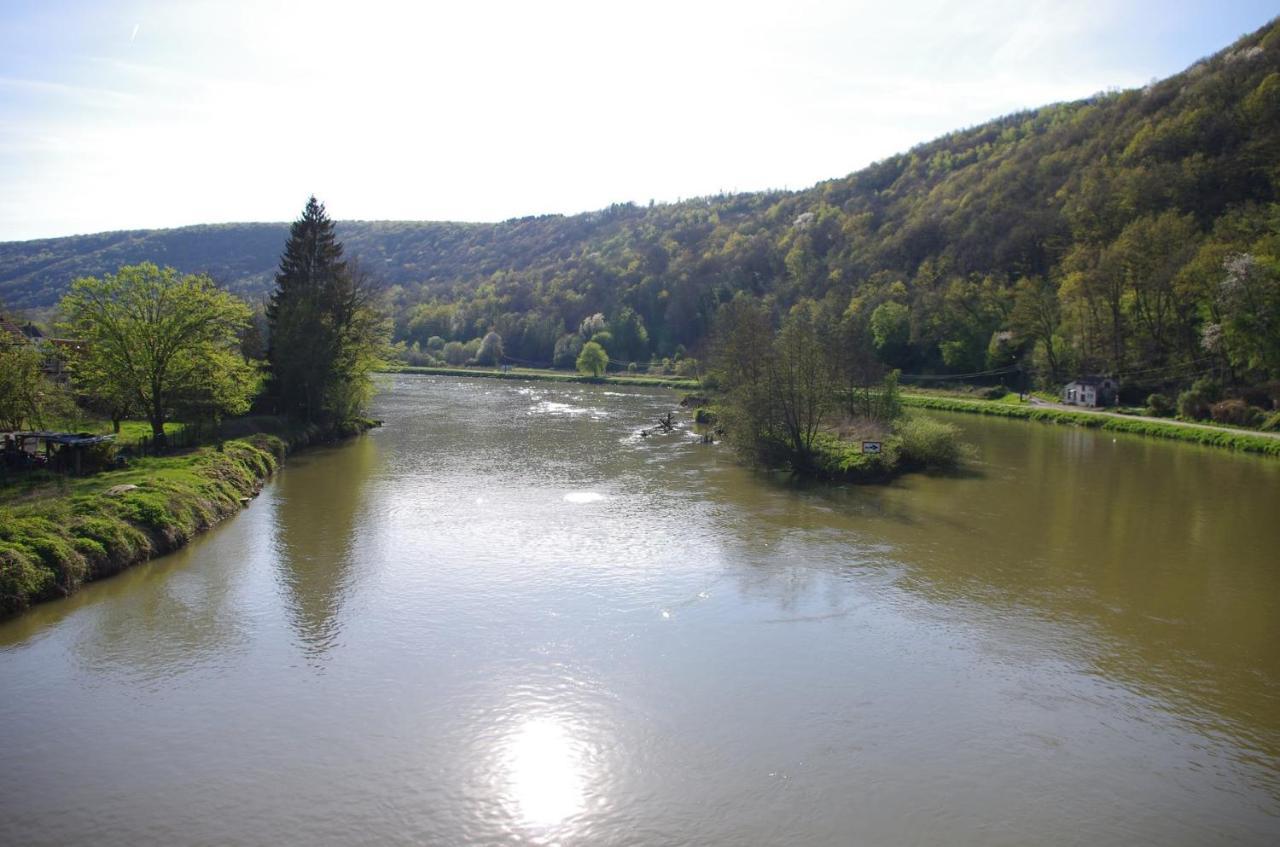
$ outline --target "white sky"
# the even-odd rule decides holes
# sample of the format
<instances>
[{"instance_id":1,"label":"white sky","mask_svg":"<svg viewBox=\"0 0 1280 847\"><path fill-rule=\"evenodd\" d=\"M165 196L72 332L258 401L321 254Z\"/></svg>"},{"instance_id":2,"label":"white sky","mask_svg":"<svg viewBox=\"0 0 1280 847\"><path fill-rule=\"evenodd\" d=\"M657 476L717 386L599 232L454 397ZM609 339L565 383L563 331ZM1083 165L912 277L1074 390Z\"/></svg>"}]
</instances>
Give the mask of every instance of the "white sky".
<instances>
[{"instance_id":1,"label":"white sky","mask_svg":"<svg viewBox=\"0 0 1280 847\"><path fill-rule=\"evenodd\" d=\"M802 186L845 174L932 137L1006 113L1169 75L1265 23L1276 10L1264 2L979 0L911 2L558 2L138 2L74 2L4 2L0 42L0 240L211 222L293 219L313 191L337 218L488 220L549 212L577 212L627 200L646 203L727 191Z\"/></svg>"}]
</instances>

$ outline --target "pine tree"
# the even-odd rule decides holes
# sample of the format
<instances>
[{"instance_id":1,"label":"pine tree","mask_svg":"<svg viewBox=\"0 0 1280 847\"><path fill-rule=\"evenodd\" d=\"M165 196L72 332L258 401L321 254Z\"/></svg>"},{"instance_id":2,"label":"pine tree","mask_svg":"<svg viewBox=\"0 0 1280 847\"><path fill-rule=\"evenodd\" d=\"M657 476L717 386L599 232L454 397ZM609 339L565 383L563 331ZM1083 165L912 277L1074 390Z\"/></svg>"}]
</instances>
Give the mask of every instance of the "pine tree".
<instances>
[{"instance_id":1,"label":"pine tree","mask_svg":"<svg viewBox=\"0 0 1280 847\"><path fill-rule=\"evenodd\" d=\"M292 224L267 310L272 390L283 412L305 420L326 423L340 423L362 413L371 392L370 374L383 340L384 328L371 307L371 288L365 275L343 258L343 248L323 205L312 195L301 217Z\"/></svg>"}]
</instances>

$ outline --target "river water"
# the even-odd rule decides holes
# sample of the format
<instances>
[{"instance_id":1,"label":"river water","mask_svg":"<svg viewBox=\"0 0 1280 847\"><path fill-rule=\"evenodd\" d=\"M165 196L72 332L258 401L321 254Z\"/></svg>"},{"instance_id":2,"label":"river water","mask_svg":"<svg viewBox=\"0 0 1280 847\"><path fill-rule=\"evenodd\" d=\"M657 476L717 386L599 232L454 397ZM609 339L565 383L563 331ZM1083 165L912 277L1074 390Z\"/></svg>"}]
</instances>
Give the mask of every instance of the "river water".
<instances>
[{"instance_id":1,"label":"river water","mask_svg":"<svg viewBox=\"0 0 1280 847\"><path fill-rule=\"evenodd\" d=\"M967 473L910 477L886 487L808 488L750 471L685 432L640 439L635 433L675 406L668 391L402 376L388 379L375 410L387 426L343 446L301 454L239 515L179 552L0 625L0 845L691 844L1204 845L1280 843L1280 463L1177 444L1013 421L951 416L978 452Z\"/></svg>"}]
</instances>

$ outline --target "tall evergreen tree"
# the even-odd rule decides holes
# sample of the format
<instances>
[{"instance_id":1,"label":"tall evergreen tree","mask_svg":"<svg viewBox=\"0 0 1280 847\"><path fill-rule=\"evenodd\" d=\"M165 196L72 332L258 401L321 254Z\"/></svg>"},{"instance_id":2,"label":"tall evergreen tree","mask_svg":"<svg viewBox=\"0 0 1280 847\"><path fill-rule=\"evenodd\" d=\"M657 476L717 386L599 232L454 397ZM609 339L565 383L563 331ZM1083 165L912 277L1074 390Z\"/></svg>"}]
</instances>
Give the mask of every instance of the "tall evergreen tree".
<instances>
[{"instance_id":1,"label":"tall evergreen tree","mask_svg":"<svg viewBox=\"0 0 1280 847\"><path fill-rule=\"evenodd\" d=\"M292 224L267 310L272 390L282 411L308 421L339 423L360 414L371 393L370 373L382 344L383 326L372 307L371 289L363 272L343 259L343 248L323 205L312 195L301 217Z\"/></svg>"}]
</instances>

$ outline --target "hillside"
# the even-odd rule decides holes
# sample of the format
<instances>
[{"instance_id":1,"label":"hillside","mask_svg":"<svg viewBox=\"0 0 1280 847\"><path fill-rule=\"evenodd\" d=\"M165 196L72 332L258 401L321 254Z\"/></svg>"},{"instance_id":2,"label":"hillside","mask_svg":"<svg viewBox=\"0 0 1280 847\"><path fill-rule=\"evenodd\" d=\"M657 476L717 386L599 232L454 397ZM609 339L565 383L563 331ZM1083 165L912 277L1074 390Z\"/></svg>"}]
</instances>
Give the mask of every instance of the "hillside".
<instances>
[{"instance_id":1,"label":"hillside","mask_svg":"<svg viewBox=\"0 0 1280 847\"><path fill-rule=\"evenodd\" d=\"M549 361L560 339L597 311L612 324L615 357L639 359L703 342L718 306L740 291L769 298L781 309L810 297L832 316L862 325L884 362L915 372L972 372L1022 358L1054 378L1075 370L1101 370L1154 383L1183 380L1209 370L1252 381L1280 378L1280 296L1275 294L1280 228L1280 25L1274 22L1181 73L1138 90L1116 92L1009 116L945 136L850 175L801 191L727 195L643 208L627 204L584 215L526 218L497 224L345 222L338 229L348 248L387 285L396 307L398 337L411 345L469 340L495 326L505 339L508 353L532 361ZM49 307L77 274L97 274L144 259L209 273L232 290L253 298L265 291L287 229L284 223L189 227L0 244L0 301L18 308ZM1230 272L1226 261L1245 253Z\"/></svg>"}]
</instances>

